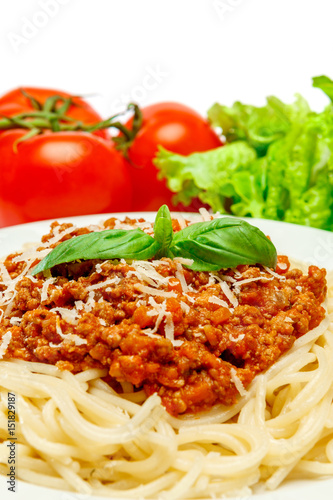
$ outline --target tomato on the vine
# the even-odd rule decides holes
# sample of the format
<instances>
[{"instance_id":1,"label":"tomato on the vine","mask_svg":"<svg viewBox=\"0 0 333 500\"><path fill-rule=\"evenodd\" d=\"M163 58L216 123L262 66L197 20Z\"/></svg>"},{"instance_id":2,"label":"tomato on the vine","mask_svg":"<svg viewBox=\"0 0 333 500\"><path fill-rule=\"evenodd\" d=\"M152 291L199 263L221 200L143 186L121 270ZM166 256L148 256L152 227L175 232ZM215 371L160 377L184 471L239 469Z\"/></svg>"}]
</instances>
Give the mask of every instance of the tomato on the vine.
<instances>
[{"instance_id":1,"label":"tomato on the vine","mask_svg":"<svg viewBox=\"0 0 333 500\"><path fill-rule=\"evenodd\" d=\"M54 132L48 131L24 141L17 143L26 134L26 130L13 129L0 133L0 226L13 225L37 220L70 216L131 210L131 182L126 164L121 154L114 149L111 142L85 132Z\"/></svg>"},{"instance_id":2,"label":"tomato on the vine","mask_svg":"<svg viewBox=\"0 0 333 500\"><path fill-rule=\"evenodd\" d=\"M127 108L134 110L134 117L125 125L114 116L104 120L82 99L63 92L47 89L26 88L13 90L0 98L0 226L58 217L110 212L158 210L165 203L172 209L186 208L179 205L175 207L172 202L173 193L168 189L164 180L158 179L158 172L153 160L160 145L173 152L185 155L195 152L205 151L221 146L221 142L206 120L193 110L181 104L166 102L145 107L141 112L137 105L130 103ZM111 126L122 132L112 140L107 130ZM203 204L199 200L186 209L196 209ZM125 150L128 156L122 156Z\"/></svg>"},{"instance_id":3,"label":"tomato on the vine","mask_svg":"<svg viewBox=\"0 0 333 500\"><path fill-rule=\"evenodd\" d=\"M167 187L165 181L157 178L158 171L153 162L159 145L175 153L186 155L196 152L200 152L216 148L222 145L221 140L206 120L195 111L184 105L173 102L162 102L145 107L141 110L143 117L142 125L128 151L128 155L131 165L131 175L134 189L133 194L133 210L140 211L158 210L162 204L166 204L172 209L185 207L175 207L172 202L173 193ZM197 210L200 205L200 201L191 205L185 210ZM131 128L132 120L128 120L126 127Z\"/></svg>"},{"instance_id":4,"label":"tomato on the vine","mask_svg":"<svg viewBox=\"0 0 333 500\"><path fill-rule=\"evenodd\" d=\"M44 105L47 99L52 96L59 96L65 98L71 98L71 103L65 115L75 120L79 120L88 125L96 123L102 120L101 116L83 99L76 96L72 96L66 92L58 90L32 87L25 87L11 90L4 95L0 97L0 115L2 115L10 117L21 113L25 113L31 111L36 111L38 104ZM101 129L94 132L94 134L109 140L110 135L107 129ZM60 100L57 104L58 109L62 104ZM35 99L36 107L32 106Z\"/></svg>"},{"instance_id":5,"label":"tomato on the vine","mask_svg":"<svg viewBox=\"0 0 333 500\"><path fill-rule=\"evenodd\" d=\"M127 164L120 152L116 150L107 129L110 126L117 126L116 116L104 121L94 109L82 99L62 91L30 88L15 89L0 98L0 226L12 225L37 220L95 213L102 213L131 210L132 186Z\"/></svg>"}]
</instances>

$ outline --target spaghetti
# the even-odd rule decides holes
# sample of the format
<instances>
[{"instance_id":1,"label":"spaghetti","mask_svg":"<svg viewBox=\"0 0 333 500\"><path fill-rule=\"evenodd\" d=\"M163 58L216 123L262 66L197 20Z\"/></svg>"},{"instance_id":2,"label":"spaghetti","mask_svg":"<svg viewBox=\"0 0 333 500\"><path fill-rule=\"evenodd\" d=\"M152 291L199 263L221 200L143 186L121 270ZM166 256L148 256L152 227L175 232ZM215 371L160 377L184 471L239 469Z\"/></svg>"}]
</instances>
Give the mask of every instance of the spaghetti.
<instances>
[{"instance_id":1,"label":"spaghetti","mask_svg":"<svg viewBox=\"0 0 333 500\"><path fill-rule=\"evenodd\" d=\"M7 475L7 393L15 393L17 400L17 446L19 457L18 478L43 486L112 498L165 498L179 499L212 498L229 493L248 496L258 483L264 483L267 489L274 489L286 478L315 477L333 474L333 273L328 276L328 296L325 303L326 315L319 325L297 338L292 346L266 371L257 375L250 385L243 384L236 367L230 369L230 378L239 395L235 404L228 406L218 403L207 411L174 416L166 410L159 395L154 393L148 397L144 390L133 390L132 383L121 381L121 390L109 383L107 369L92 366L78 372L60 369L52 364L6 358L6 353L11 341L10 333L1 343L0 380L0 473ZM215 296L211 303L215 308L236 307L237 287L224 288L234 278L231 274L223 281L224 299ZM59 232L48 239L38 250L45 254L49 245L57 243L63 234ZM41 293L44 300L54 284L50 275L45 280ZM185 289L188 285L184 279L182 266L178 263L175 272ZM2 309L3 315L10 314L12 304L9 300ZM164 314L159 324L164 324L166 338L168 319ZM30 264L36 260L35 250L29 249ZM80 348L80 340L70 333L72 343ZM1 268L2 280L9 280L3 264ZM64 321L66 314L59 305L57 313ZM100 286L90 285L89 293L96 293ZM150 335L158 335L158 328L150 328ZM76 322L75 313L69 318L67 310L67 321ZM137 265L132 272L144 273ZM185 313L191 303L190 299L183 308ZM85 308L92 296L81 304ZM155 289L151 283L143 286ZM191 297L191 290L183 291ZM12 324L20 321L14 317ZM155 325L159 316L155 313Z\"/></svg>"}]
</instances>

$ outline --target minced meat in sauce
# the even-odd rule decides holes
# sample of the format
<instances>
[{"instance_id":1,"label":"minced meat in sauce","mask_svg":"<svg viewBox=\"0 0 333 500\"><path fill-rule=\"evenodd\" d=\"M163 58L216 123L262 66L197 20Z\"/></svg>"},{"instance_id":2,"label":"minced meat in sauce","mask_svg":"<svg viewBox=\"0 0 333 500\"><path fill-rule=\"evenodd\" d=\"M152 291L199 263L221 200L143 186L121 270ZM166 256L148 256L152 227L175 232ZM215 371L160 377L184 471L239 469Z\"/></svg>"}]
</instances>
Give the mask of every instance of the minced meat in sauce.
<instances>
[{"instance_id":1,"label":"minced meat in sauce","mask_svg":"<svg viewBox=\"0 0 333 500\"><path fill-rule=\"evenodd\" d=\"M143 387L147 395L158 393L168 412L173 415L206 410L218 403L231 405L236 402L240 387L246 388L256 375L264 371L289 349L296 339L318 325L324 317L325 311L321 305L326 293L325 270L310 265L307 276L297 269L291 269L288 258L280 255L275 273L261 266L240 265L236 268L213 273L191 271L179 262L164 258L141 266L123 261L87 261L60 265L52 270L52 276L22 277L16 285L16 294L2 318L0 325L0 341L6 332L11 331L11 338L4 359L17 358L29 361L49 363L74 373L91 368L107 368L109 373L107 380L111 383L128 381L133 384L135 390ZM14 258L17 254L8 256L4 264L12 280L22 272L25 264ZM52 223L50 234L41 240L47 242L54 234L54 230L65 230L71 224ZM87 233L91 229L83 228L63 237L67 239L75 235ZM114 228L115 218L105 222L105 228ZM174 229L179 230L178 222L174 221ZM6 285L0 285L0 291L5 291ZM130 219L127 224L135 224Z\"/></svg>"}]
</instances>

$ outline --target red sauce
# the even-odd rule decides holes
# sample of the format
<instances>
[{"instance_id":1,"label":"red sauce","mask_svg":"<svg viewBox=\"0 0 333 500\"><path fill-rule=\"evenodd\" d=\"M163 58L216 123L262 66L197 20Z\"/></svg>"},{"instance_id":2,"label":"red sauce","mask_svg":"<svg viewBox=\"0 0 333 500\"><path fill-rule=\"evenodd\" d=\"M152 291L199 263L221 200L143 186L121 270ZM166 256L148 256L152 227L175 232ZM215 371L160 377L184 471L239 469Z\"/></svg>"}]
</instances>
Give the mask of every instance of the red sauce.
<instances>
[{"instance_id":1,"label":"red sauce","mask_svg":"<svg viewBox=\"0 0 333 500\"><path fill-rule=\"evenodd\" d=\"M295 340L319 324L325 315L322 304L326 293L325 270L310 265L307 276L297 269L290 270L288 258L280 255L276 272L280 277L273 276L260 266L240 266L236 269L217 273L231 288L239 304L235 308L222 290L220 282L211 274L183 269L185 280L190 290L184 293L176 263L166 258L155 265L155 270L167 280L155 290L169 292L167 297L142 293L140 285L151 286L134 274L134 269L130 264L107 261L96 267L102 261L93 261L59 266L51 272L56 279L48 288L47 299L41 302L41 291L46 278L39 276L35 281L24 276L16 286L17 291L10 314L0 321L0 340L9 329L12 337L5 357L53 364L63 370L78 372L93 367L109 369L108 382L116 387L119 382L131 382L136 390L143 387L147 395L158 392L168 412L173 415L206 410L218 403L232 406L240 395L235 385L235 374L246 388L256 375L264 371L292 346ZM11 254L4 263L12 279L21 272L23 264L14 262ZM174 328L174 339L182 341L180 346L166 339L166 321L168 316ZM76 320L69 322L66 316L53 308L65 308L76 313ZM69 339L64 340L59 333L76 335L87 342L80 345ZM165 312L158 328L154 331L158 315L155 311L164 307ZM114 283L98 288L86 289L114 277ZM262 278L242 285L236 283L250 278ZM72 234L81 234L89 230L83 229ZM52 236L52 232L44 238L45 242ZM113 228L114 218L107 225ZM5 286L0 284L0 291L5 290Z\"/></svg>"}]
</instances>

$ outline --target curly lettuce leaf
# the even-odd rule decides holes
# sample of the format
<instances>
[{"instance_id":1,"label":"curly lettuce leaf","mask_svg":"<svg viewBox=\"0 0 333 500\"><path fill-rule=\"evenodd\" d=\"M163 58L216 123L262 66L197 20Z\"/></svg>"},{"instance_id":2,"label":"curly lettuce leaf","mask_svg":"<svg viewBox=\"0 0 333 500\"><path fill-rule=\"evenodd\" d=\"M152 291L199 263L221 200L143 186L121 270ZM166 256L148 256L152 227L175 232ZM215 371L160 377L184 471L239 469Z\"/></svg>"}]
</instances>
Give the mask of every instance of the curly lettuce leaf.
<instances>
[{"instance_id":1,"label":"curly lettuce leaf","mask_svg":"<svg viewBox=\"0 0 333 500\"><path fill-rule=\"evenodd\" d=\"M267 190L263 215L266 218L296 223L330 230L331 207L333 199L332 187L329 182L328 175L328 161L330 154L326 143L309 129L305 128L294 127L286 137L272 145L267 154Z\"/></svg>"},{"instance_id":2,"label":"curly lettuce leaf","mask_svg":"<svg viewBox=\"0 0 333 500\"><path fill-rule=\"evenodd\" d=\"M259 156L265 155L270 144L283 137L287 134L293 123L300 123L304 121L310 111L307 101L298 94L294 103L290 105L284 103L276 97L268 97L266 106L258 107L235 102L232 107L223 106L217 103L212 106L208 112L208 118L213 127L220 127L228 143L240 140L247 141L256 151Z\"/></svg>"},{"instance_id":3,"label":"curly lettuce leaf","mask_svg":"<svg viewBox=\"0 0 333 500\"><path fill-rule=\"evenodd\" d=\"M265 158L259 158L251 163L248 168L244 168L233 175L231 181L234 192L232 198L233 202L231 206L231 212L239 217L245 217L249 216L257 218L262 218L264 215L265 202L264 195L267 185L267 163Z\"/></svg>"},{"instance_id":4,"label":"curly lettuce leaf","mask_svg":"<svg viewBox=\"0 0 333 500\"><path fill-rule=\"evenodd\" d=\"M236 172L240 172L248 165L256 159L256 154L254 150L244 142L241 141L222 147L203 153L196 153L186 156L174 154L160 147L159 152L154 162L160 171L160 177L166 177L169 189L177 194L177 201L182 203L187 206L194 197L199 197L201 201L210 205L214 211L226 212L226 200L235 196L235 188L231 180Z\"/></svg>"},{"instance_id":5,"label":"curly lettuce leaf","mask_svg":"<svg viewBox=\"0 0 333 500\"><path fill-rule=\"evenodd\" d=\"M313 85L325 92L332 102L320 113L313 112L305 99L298 95L292 104L286 104L275 97L268 97L266 106L258 107L237 102L231 107L214 104L207 114L213 126L221 128L226 141L225 146L203 153L197 153L184 157L161 149L155 161L160 173L160 178L166 178L169 188L176 193L175 201L180 201L187 206L195 196L209 204L213 211L232 214L242 217L247 216L267 218L311 226L323 229L333 230L333 81L324 75L313 78Z\"/></svg>"},{"instance_id":6,"label":"curly lettuce leaf","mask_svg":"<svg viewBox=\"0 0 333 500\"><path fill-rule=\"evenodd\" d=\"M195 153L186 157L174 154L161 148L155 160L161 176L166 178L169 188L177 194L176 199L186 205L190 203L193 198L197 197L203 202L209 204L213 211L232 214L241 217L265 218L290 222L329 230L333 230L333 127L332 132L315 118L311 117L305 125L296 125L282 138L274 142L268 149L265 157L257 157L255 150L242 141L235 142L205 153Z\"/></svg>"},{"instance_id":7,"label":"curly lettuce leaf","mask_svg":"<svg viewBox=\"0 0 333 500\"><path fill-rule=\"evenodd\" d=\"M321 89L330 99L332 102L333 100L333 82L329 77L322 75L323 76L318 76L313 78L313 87Z\"/></svg>"}]
</instances>

